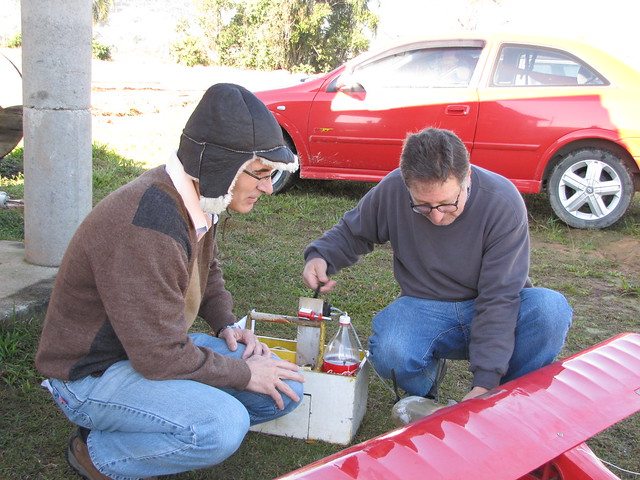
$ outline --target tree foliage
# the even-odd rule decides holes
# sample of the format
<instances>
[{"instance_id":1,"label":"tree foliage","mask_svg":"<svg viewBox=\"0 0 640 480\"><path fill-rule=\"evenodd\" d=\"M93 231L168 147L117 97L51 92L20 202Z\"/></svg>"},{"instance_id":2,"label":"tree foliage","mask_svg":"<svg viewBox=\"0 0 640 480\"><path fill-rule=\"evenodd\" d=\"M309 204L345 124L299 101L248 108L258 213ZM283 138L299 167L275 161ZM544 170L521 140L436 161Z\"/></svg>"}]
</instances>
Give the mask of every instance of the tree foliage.
<instances>
[{"instance_id":1,"label":"tree foliage","mask_svg":"<svg viewBox=\"0 0 640 480\"><path fill-rule=\"evenodd\" d=\"M201 26L209 42L209 47L220 64L243 68L264 69L283 69L318 73L328 71L368 48L370 35L377 29L378 17L368 10L366 0L198 0Z\"/></svg>"},{"instance_id":2,"label":"tree foliage","mask_svg":"<svg viewBox=\"0 0 640 480\"><path fill-rule=\"evenodd\" d=\"M191 33L191 27L187 19L180 19L176 27L177 40L172 43L170 49L170 55L175 59L177 63L188 66L203 65L210 65L209 54L202 38Z\"/></svg>"},{"instance_id":3,"label":"tree foliage","mask_svg":"<svg viewBox=\"0 0 640 480\"><path fill-rule=\"evenodd\" d=\"M103 22L106 22L110 10L114 5L114 0L92 0L92 11L93 23L95 24Z\"/></svg>"}]
</instances>

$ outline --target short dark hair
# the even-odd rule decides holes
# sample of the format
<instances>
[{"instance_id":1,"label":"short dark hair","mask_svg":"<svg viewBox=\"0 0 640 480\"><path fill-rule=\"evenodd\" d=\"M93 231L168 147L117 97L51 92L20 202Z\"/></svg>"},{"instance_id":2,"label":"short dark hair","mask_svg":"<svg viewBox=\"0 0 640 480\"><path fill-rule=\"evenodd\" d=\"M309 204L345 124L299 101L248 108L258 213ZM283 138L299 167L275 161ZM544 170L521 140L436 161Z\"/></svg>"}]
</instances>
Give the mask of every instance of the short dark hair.
<instances>
[{"instance_id":1,"label":"short dark hair","mask_svg":"<svg viewBox=\"0 0 640 480\"><path fill-rule=\"evenodd\" d=\"M453 177L461 183L467 178L469 167L469 155L466 148L458 136L449 130L433 128L428 128L417 133L408 135L405 140L400 162L401 173L404 181L408 186L415 181L433 183L444 183Z\"/></svg>"}]
</instances>

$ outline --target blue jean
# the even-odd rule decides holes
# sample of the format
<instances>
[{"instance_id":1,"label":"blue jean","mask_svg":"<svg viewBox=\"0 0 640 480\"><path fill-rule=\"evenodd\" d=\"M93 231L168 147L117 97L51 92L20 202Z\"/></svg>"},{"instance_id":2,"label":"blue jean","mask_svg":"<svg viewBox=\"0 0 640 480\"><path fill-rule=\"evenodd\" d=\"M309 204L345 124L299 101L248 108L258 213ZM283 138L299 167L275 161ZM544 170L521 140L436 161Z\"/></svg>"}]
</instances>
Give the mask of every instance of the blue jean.
<instances>
[{"instance_id":1,"label":"blue jean","mask_svg":"<svg viewBox=\"0 0 640 480\"><path fill-rule=\"evenodd\" d=\"M373 320L373 334L369 341L370 358L377 372L384 378L392 378L392 368L399 386L411 395L426 396L435 381L438 359L469 360L471 322L475 315L475 301L449 302L429 300L404 296L399 298L377 314ZM506 374L502 377L501 384L552 363L563 345L572 320L572 310L564 296L557 292L542 288L524 288L520 294L521 302L515 332L515 345Z\"/></svg>"},{"instance_id":2,"label":"blue jean","mask_svg":"<svg viewBox=\"0 0 640 480\"><path fill-rule=\"evenodd\" d=\"M155 381L146 379L132 368L129 361L121 361L109 367L102 376L64 382L50 378L52 394L58 405L71 421L91 430L87 443L92 461L101 473L117 480L126 480L177 473L211 466L222 462L237 450L251 425L264 422L285 415L297 407L299 403L282 394L285 407L281 412L272 398L266 395L227 388L217 388L191 380L173 380ZM241 344L236 352L229 351L224 340L205 334L192 334L195 343L227 356L240 357L245 346ZM300 382L286 381L302 400L304 387Z\"/></svg>"}]
</instances>

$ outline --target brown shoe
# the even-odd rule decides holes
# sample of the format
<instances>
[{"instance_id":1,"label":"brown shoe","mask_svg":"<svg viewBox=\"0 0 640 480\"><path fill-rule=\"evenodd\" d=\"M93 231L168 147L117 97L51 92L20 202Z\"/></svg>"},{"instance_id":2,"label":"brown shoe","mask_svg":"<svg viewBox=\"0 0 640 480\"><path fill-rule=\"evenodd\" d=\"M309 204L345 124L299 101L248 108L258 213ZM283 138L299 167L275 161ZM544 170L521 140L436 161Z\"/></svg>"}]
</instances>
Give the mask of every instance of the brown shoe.
<instances>
[{"instance_id":1,"label":"brown shoe","mask_svg":"<svg viewBox=\"0 0 640 480\"><path fill-rule=\"evenodd\" d=\"M87 446L81 435L80 430L79 430L70 437L66 455L68 464L85 480L112 480L111 478L99 472L93 464L89 454Z\"/></svg>"},{"instance_id":2,"label":"brown shoe","mask_svg":"<svg viewBox=\"0 0 640 480\"><path fill-rule=\"evenodd\" d=\"M79 428L76 433L70 437L67 452L67 460L70 466L85 480L112 480L111 478L99 472L93 464L89 454L87 445L81 433L81 428ZM149 477L141 480L157 480L157 477Z\"/></svg>"}]
</instances>

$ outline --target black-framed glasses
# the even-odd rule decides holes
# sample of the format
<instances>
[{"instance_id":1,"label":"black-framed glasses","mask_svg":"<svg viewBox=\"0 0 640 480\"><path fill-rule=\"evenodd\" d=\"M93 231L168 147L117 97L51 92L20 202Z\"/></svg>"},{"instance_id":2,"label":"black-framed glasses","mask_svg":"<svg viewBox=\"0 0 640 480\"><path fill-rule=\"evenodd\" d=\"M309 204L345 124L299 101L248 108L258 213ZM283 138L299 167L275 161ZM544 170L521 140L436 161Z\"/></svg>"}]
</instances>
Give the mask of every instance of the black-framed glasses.
<instances>
[{"instance_id":1,"label":"black-framed glasses","mask_svg":"<svg viewBox=\"0 0 640 480\"><path fill-rule=\"evenodd\" d=\"M258 185L268 179L272 181L277 172L277 170L273 170L269 175L266 175L261 177L256 175L250 171L245 169L243 169L243 173L245 173L253 178L257 180Z\"/></svg>"},{"instance_id":2,"label":"black-framed glasses","mask_svg":"<svg viewBox=\"0 0 640 480\"><path fill-rule=\"evenodd\" d=\"M442 213L452 213L458 210L458 206L461 193L464 187L461 184L460 190L456 198L455 202L446 204L442 204L434 206L429 205L425 204L418 204L410 203L411 209L416 213L422 215L429 215L434 209Z\"/></svg>"}]
</instances>

